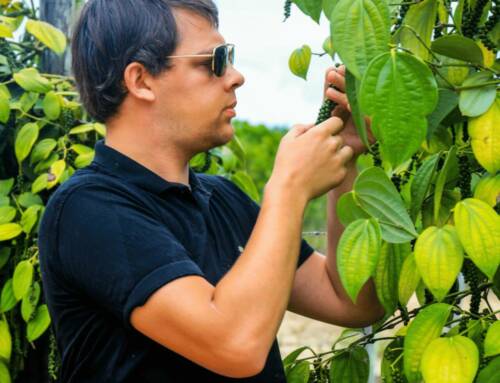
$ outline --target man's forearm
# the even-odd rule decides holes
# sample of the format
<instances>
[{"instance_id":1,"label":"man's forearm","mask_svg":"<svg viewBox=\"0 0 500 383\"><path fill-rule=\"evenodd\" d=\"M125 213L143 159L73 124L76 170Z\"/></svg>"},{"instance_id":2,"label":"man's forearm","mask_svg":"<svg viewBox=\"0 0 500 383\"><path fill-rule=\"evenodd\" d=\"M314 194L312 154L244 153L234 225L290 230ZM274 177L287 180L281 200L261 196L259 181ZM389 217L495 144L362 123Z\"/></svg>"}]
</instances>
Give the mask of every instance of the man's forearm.
<instances>
[{"instance_id":1,"label":"man's forearm","mask_svg":"<svg viewBox=\"0 0 500 383\"><path fill-rule=\"evenodd\" d=\"M302 223L306 200L293 195L293 192L281 192L284 188L275 188L268 184L259 215L251 235L243 252L229 272L217 284L214 295L213 302L217 309L225 315L230 315L237 331L241 334L242 341L255 342L255 347L249 347L260 354L267 354L273 342L287 307L296 270L301 239Z\"/></svg>"},{"instance_id":2,"label":"man's forearm","mask_svg":"<svg viewBox=\"0 0 500 383\"><path fill-rule=\"evenodd\" d=\"M337 269L336 258L336 252L339 241L344 229L336 213L336 205L339 198L345 193L350 192L353 188L354 182L357 176L357 172L355 162L355 158L347 164L347 175L342 184L337 187L328 193L327 207L328 215L328 235L327 258L327 267L331 282L339 297L347 302L351 301L342 285ZM381 314L381 307L376 296L375 286L371 278L360 291L356 304L367 315L373 315L378 318Z\"/></svg>"}]
</instances>

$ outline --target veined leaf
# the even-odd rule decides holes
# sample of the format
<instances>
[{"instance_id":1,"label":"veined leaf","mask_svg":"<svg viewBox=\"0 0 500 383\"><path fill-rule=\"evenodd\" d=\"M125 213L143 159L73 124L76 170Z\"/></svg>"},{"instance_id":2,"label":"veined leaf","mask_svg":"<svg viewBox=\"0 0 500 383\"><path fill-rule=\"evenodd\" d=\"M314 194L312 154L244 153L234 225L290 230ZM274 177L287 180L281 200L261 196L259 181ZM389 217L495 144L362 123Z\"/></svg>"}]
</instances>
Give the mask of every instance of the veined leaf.
<instances>
[{"instance_id":1,"label":"veined leaf","mask_svg":"<svg viewBox=\"0 0 500 383\"><path fill-rule=\"evenodd\" d=\"M429 306L420 311L414 319L409 325L404 343L404 371L409 383L415 383L419 382L421 377L420 370L420 366L423 353L428 346L434 339L439 337L453 306L442 303L437 303Z\"/></svg>"},{"instance_id":2,"label":"veined leaf","mask_svg":"<svg viewBox=\"0 0 500 383\"><path fill-rule=\"evenodd\" d=\"M43 305L39 306L36 312L35 316L31 321L27 323L27 338L29 342L32 342L39 338L48 328L51 322L51 321L47 305Z\"/></svg>"},{"instance_id":3,"label":"veined leaf","mask_svg":"<svg viewBox=\"0 0 500 383\"><path fill-rule=\"evenodd\" d=\"M354 192L352 190L351 192L345 193L338 199L336 207L336 213L339 219L344 226L348 225L352 222L358 219L363 218L370 218L370 215L363 210L356 201L354 196Z\"/></svg>"},{"instance_id":4,"label":"veined leaf","mask_svg":"<svg viewBox=\"0 0 500 383\"><path fill-rule=\"evenodd\" d=\"M310 373L310 365L308 361L301 361L292 367L286 374L287 382L298 383L306 383L309 381Z\"/></svg>"},{"instance_id":5,"label":"veined leaf","mask_svg":"<svg viewBox=\"0 0 500 383\"><path fill-rule=\"evenodd\" d=\"M405 205L395 187L383 170L377 167L372 167L365 170L358 175L354 185L355 198L361 208L373 217L378 219L382 230L382 236L385 241L392 243L402 243L407 242L414 238L418 235L408 214Z\"/></svg>"},{"instance_id":6,"label":"veined leaf","mask_svg":"<svg viewBox=\"0 0 500 383\"><path fill-rule=\"evenodd\" d=\"M35 143L38 138L39 132L39 126L35 123L26 123L20 130L17 135L15 143L15 148L16 158L20 164L29 154Z\"/></svg>"},{"instance_id":7,"label":"veined leaf","mask_svg":"<svg viewBox=\"0 0 500 383\"><path fill-rule=\"evenodd\" d=\"M430 48L435 52L451 58L473 63L483 65L483 55L481 50L474 40L460 35L457 34L453 35L445 35L433 41Z\"/></svg>"},{"instance_id":8,"label":"veined leaf","mask_svg":"<svg viewBox=\"0 0 500 383\"><path fill-rule=\"evenodd\" d=\"M474 198L486 202L489 206L494 207L500 198L500 174L497 174L494 176L488 174L483 176L476 185L474 192Z\"/></svg>"},{"instance_id":9,"label":"veined leaf","mask_svg":"<svg viewBox=\"0 0 500 383\"><path fill-rule=\"evenodd\" d=\"M297 49L293 51L289 59L289 67L292 73L299 77L304 78L302 79L307 80L307 75L309 68L312 54L311 49L308 45L303 45L302 47Z\"/></svg>"},{"instance_id":10,"label":"veined leaf","mask_svg":"<svg viewBox=\"0 0 500 383\"><path fill-rule=\"evenodd\" d=\"M346 67L356 78L361 79L368 65L373 58L380 54L388 51L390 39L390 23L388 3L384 0L340 0L336 5L331 17L331 33L333 44L343 63L345 63Z\"/></svg>"},{"instance_id":11,"label":"veined leaf","mask_svg":"<svg viewBox=\"0 0 500 383\"><path fill-rule=\"evenodd\" d=\"M435 23L437 11L437 0L425 0L413 5L412 5L406 14L402 24L400 35L400 40L403 46L408 49L417 56L423 60L429 59L430 54L427 48L430 44L433 30ZM419 36L420 40L416 37L415 33ZM403 26L409 26L407 28Z\"/></svg>"},{"instance_id":12,"label":"veined leaf","mask_svg":"<svg viewBox=\"0 0 500 383\"><path fill-rule=\"evenodd\" d=\"M319 22L322 10L322 0L292 0L292 2L296 4L302 12L308 16L310 16L315 22L319 24Z\"/></svg>"},{"instance_id":13,"label":"veined leaf","mask_svg":"<svg viewBox=\"0 0 500 383\"><path fill-rule=\"evenodd\" d=\"M465 250L473 262L490 279L492 279L500 263L500 218L492 208L484 202L473 198L468 198L458 203L455 208L454 213L454 218L457 231L461 242Z\"/></svg>"},{"instance_id":14,"label":"veined leaf","mask_svg":"<svg viewBox=\"0 0 500 383\"><path fill-rule=\"evenodd\" d=\"M411 218L415 221L422 206L424 200L429 190L431 181L435 173L436 168L439 158L440 154L434 154L425 160L415 175L411 184Z\"/></svg>"},{"instance_id":15,"label":"veined leaf","mask_svg":"<svg viewBox=\"0 0 500 383\"><path fill-rule=\"evenodd\" d=\"M471 119L469 125L469 133L474 154L479 163L489 172L493 174L500 170L500 99L497 99L484 114L478 117Z\"/></svg>"},{"instance_id":16,"label":"veined leaf","mask_svg":"<svg viewBox=\"0 0 500 383\"><path fill-rule=\"evenodd\" d=\"M440 210L442 197L443 193L448 177L453 161L456 161L456 154L457 150L456 146L452 146L448 152L447 156L445 160L442 168L438 176L434 192L434 207L433 211L434 221L437 224L439 218L439 214Z\"/></svg>"},{"instance_id":17,"label":"veined leaf","mask_svg":"<svg viewBox=\"0 0 500 383\"><path fill-rule=\"evenodd\" d=\"M339 242L337 252L337 262L339 274L343 285L352 301L356 302L359 291L374 272L377 264L380 253L381 241L380 227L375 219L360 219L351 223L344 231Z\"/></svg>"},{"instance_id":18,"label":"veined leaf","mask_svg":"<svg viewBox=\"0 0 500 383\"><path fill-rule=\"evenodd\" d=\"M64 53L66 46L66 38L63 32L58 29L52 25L43 21L33 20L27 20L26 27L27 31L37 38L40 41L53 51L58 54Z\"/></svg>"},{"instance_id":19,"label":"veined leaf","mask_svg":"<svg viewBox=\"0 0 500 383\"><path fill-rule=\"evenodd\" d=\"M415 257L413 253L407 256L403 263L401 270L399 279L398 288L399 301L401 305L406 306L410 298L415 291L421 279L420 274L416 265Z\"/></svg>"},{"instance_id":20,"label":"veined leaf","mask_svg":"<svg viewBox=\"0 0 500 383\"><path fill-rule=\"evenodd\" d=\"M484 356L489 357L494 356L500 354L500 321L495 321L488 329L485 339L484 344Z\"/></svg>"},{"instance_id":21,"label":"veined leaf","mask_svg":"<svg viewBox=\"0 0 500 383\"><path fill-rule=\"evenodd\" d=\"M353 76L349 70L346 70L345 80L346 82L346 93L348 97L349 104L351 108L351 114L353 118L357 132L363 143L366 147L370 146L368 139L367 129L366 127L365 118L361 110L358 102L361 83L360 80Z\"/></svg>"},{"instance_id":22,"label":"veined leaf","mask_svg":"<svg viewBox=\"0 0 500 383\"><path fill-rule=\"evenodd\" d=\"M480 86L493 80L493 76L490 72L484 71L471 74L463 83L462 86L477 86L477 88L460 90L459 103L459 107L462 114L471 117L477 117L488 111L488 110L494 102L496 97L496 85L488 85Z\"/></svg>"},{"instance_id":23,"label":"veined leaf","mask_svg":"<svg viewBox=\"0 0 500 383\"><path fill-rule=\"evenodd\" d=\"M32 263L26 260L18 263L15 269L13 279L13 290L16 300L20 300L26 294L30 287L32 282L34 269Z\"/></svg>"},{"instance_id":24,"label":"veined leaf","mask_svg":"<svg viewBox=\"0 0 500 383\"><path fill-rule=\"evenodd\" d=\"M368 352L362 347L356 346L351 349L334 357L331 362L330 371L330 382L336 382L363 383L367 383L370 369Z\"/></svg>"},{"instance_id":25,"label":"veined leaf","mask_svg":"<svg viewBox=\"0 0 500 383\"><path fill-rule=\"evenodd\" d=\"M398 285L402 266L404 261L411 252L411 248L409 243L401 244L391 244L384 242L381 247L381 251L374 278L375 285L378 298L385 310L385 315L392 315L396 309L399 300L398 293Z\"/></svg>"},{"instance_id":26,"label":"veined leaf","mask_svg":"<svg viewBox=\"0 0 500 383\"><path fill-rule=\"evenodd\" d=\"M479 372L476 383L497 383L498 379L498 372L500 369L500 357L496 357L488 363L486 367Z\"/></svg>"},{"instance_id":27,"label":"veined leaf","mask_svg":"<svg viewBox=\"0 0 500 383\"><path fill-rule=\"evenodd\" d=\"M441 228L435 227L428 227L418 238L415 245L415 258L417 266L424 282L439 302L442 301L454 283L461 269L464 257L463 250L454 227L449 224Z\"/></svg>"},{"instance_id":28,"label":"veined leaf","mask_svg":"<svg viewBox=\"0 0 500 383\"><path fill-rule=\"evenodd\" d=\"M426 383L441 383L445 382L464 383L472 383L476 374L479 364L479 353L477 347L473 341L466 337L458 335L457 336L438 338L432 341L426 349L422 357L421 366L422 374Z\"/></svg>"},{"instance_id":29,"label":"veined leaf","mask_svg":"<svg viewBox=\"0 0 500 383\"><path fill-rule=\"evenodd\" d=\"M32 92L41 93L45 93L51 90L51 86L49 81L45 78L40 75L38 71L34 68L27 68L21 70L13 75L13 77L17 84L27 91Z\"/></svg>"},{"instance_id":30,"label":"veined leaf","mask_svg":"<svg viewBox=\"0 0 500 383\"><path fill-rule=\"evenodd\" d=\"M437 84L431 71L423 62L411 55L394 49L387 53L377 56L370 64L362 80L360 92L360 104L363 111L372 117L371 130L380 143L383 156L396 166L407 160L419 149L427 134L427 121L425 117L435 109L438 99Z\"/></svg>"}]
</instances>

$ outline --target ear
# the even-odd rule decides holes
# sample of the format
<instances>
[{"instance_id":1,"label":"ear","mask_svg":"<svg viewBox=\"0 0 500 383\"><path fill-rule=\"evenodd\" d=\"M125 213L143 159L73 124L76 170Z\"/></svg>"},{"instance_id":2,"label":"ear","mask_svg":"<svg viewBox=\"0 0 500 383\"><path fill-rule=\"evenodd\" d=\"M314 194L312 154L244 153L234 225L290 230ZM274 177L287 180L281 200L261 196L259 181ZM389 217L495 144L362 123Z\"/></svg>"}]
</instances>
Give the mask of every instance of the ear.
<instances>
[{"instance_id":1,"label":"ear","mask_svg":"<svg viewBox=\"0 0 500 383\"><path fill-rule=\"evenodd\" d=\"M124 83L130 95L144 101L148 101L152 102L156 99L151 82L153 81L153 77L146 69L143 64L136 62L131 62L126 68L124 72Z\"/></svg>"}]
</instances>

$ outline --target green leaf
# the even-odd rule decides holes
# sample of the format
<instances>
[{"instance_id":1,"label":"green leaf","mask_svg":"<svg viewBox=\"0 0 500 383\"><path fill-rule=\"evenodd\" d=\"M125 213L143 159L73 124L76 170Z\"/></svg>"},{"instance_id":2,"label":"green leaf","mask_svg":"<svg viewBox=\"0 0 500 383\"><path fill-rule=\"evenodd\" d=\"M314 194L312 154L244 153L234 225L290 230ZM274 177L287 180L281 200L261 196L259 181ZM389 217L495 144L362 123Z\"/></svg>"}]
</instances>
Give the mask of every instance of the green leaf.
<instances>
[{"instance_id":1,"label":"green leaf","mask_svg":"<svg viewBox=\"0 0 500 383\"><path fill-rule=\"evenodd\" d=\"M104 124L98 123L94 123L94 129L101 137L105 137L106 135L106 126Z\"/></svg>"},{"instance_id":2,"label":"green leaf","mask_svg":"<svg viewBox=\"0 0 500 383\"><path fill-rule=\"evenodd\" d=\"M38 213L42 207L39 205L32 205L34 206L30 206L27 210L23 212L20 224L21 224L23 230L26 234L30 234L32 230L38 219Z\"/></svg>"},{"instance_id":3,"label":"green leaf","mask_svg":"<svg viewBox=\"0 0 500 383\"><path fill-rule=\"evenodd\" d=\"M374 277L377 295L380 302L384 308L386 316L392 315L396 309L399 300L398 293L398 283L402 266L404 261L411 252L411 247L409 243L401 244L391 244L384 242L381 247L381 251Z\"/></svg>"},{"instance_id":4,"label":"green leaf","mask_svg":"<svg viewBox=\"0 0 500 383\"><path fill-rule=\"evenodd\" d=\"M348 97L349 104L351 108L351 114L353 118L358 135L363 143L366 147L370 147L366 126L365 117L361 109L358 101L361 83L360 80L355 78L350 71L346 70L345 80L346 82L346 93Z\"/></svg>"},{"instance_id":5,"label":"green leaf","mask_svg":"<svg viewBox=\"0 0 500 383\"><path fill-rule=\"evenodd\" d=\"M50 176L49 175L49 181L47 185L47 189L50 189L54 187L61 181L63 174L66 169L66 162L63 160L58 160L51 165L49 173L52 175ZM52 180L50 177L54 178Z\"/></svg>"},{"instance_id":6,"label":"green leaf","mask_svg":"<svg viewBox=\"0 0 500 383\"><path fill-rule=\"evenodd\" d=\"M22 228L19 224L11 223L7 223L9 224L4 224L0 225L0 242L10 240L17 237L18 236L22 233Z\"/></svg>"},{"instance_id":7,"label":"green leaf","mask_svg":"<svg viewBox=\"0 0 500 383\"><path fill-rule=\"evenodd\" d=\"M415 257L412 252L404 261L401 270L399 279L398 288L399 301L401 305L406 306L410 298L413 294L419 284L421 278L418 269L416 265Z\"/></svg>"},{"instance_id":8,"label":"green leaf","mask_svg":"<svg viewBox=\"0 0 500 383\"><path fill-rule=\"evenodd\" d=\"M322 0L292 0L292 2L296 4L303 13L311 17L315 22L319 24L322 8Z\"/></svg>"},{"instance_id":9,"label":"green leaf","mask_svg":"<svg viewBox=\"0 0 500 383\"><path fill-rule=\"evenodd\" d=\"M14 295L12 285L12 278L10 278L5 284L2 289L2 291L0 297L0 313L8 312L10 310L16 305L17 301Z\"/></svg>"},{"instance_id":10,"label":"green leaf","mask_svg":"<svg viewBox=\"0 0 500 383\"><path fill-rule=\"evenodd\" d=\"M356 302L358 294L361 289L366 282L374 273L379 258L381 245L381 237L380 228L376 219L360 219L353 222L345 228L340 239L337 250L337 261L338 271L343 285L346 291L353 302Z\"/></svg>"},{"instance_id":11,"label":"green leaf","mask_svg":"<svg viewBox=\"0 0 500 383\"><path fill-rule=\"evenodd\" d=\"M440 123L457 107L458 103L458 97L456 93L448 89L442 88L438 90L439 92L438 104L434 110L427 118L428 124L428 128L427 139L430 139L433 134L436 130Z\"/></svg>"},{"instance_id":12,"label":"green leaf","mask_svg":"<svg viewBox=\"0 0 500 383\"><path fill-rule=\"evenodd\" d=\"M20 300L27 293L32 282L34 269L32 263L26 260L18 263L15 269L13 279L13 290L16 300Z\"/></svg>"},{"instance_id":13,"label":"green leaf","mask_svg":"<svg viewBox=\"0 0 500 383\"><path fill-rule=\"evenodd\" d=\"M289 67L292 73L299 77L304 78L302 79L307 80L307 75L309 68L311 60L311 54L312 56L311 48L307 45L303 45L302 47L297 49L293 51L289 59Z\"/></svg>"},{"instance_id":14,"label":"green leaf","mask_svg":"<svg viewBox=\"0 0 500 383\"><path fill-rule=\"evenodd\" d=\"M36 311L35 316L32 320L28 322L27 327L27 338L29 342L32 342L39 338L48 328L51 322L49 313L47 305L45 304L38 307Z\"/></svg>"},{"instance_id":15,"label":"green leaf","mask_svg":"<svg viewBox=\"0 0 500 383\"><path fill-rule=\"evenodd\" d=\"M327 19L330 20L331 20L332 13L339 0L323 0L322 4L323 12Z\"/></svg>"},{"instance_id":16,"label":"green leaf","mask_svg":"<svg viewBox=\"0 0 500 383\"><path fill-rule=\"evenodd\" d=\"M441 228L435 227L429 227L421 233L415 244L415 258L418 269L423 281L439 302L442 301L454 283L461 269L464 257L463 250L454 227L449 224Z\"/></svg>"},{"instance_id":17,"label":"green leaf","mask_svg":"<svg viewBox=\"0 0 500 383\"><path fill-rule=\"evenodd\" d=\"M497 174L494 176L487 174L485 174L479 181L476 185L474 191L474 198L486 202L489 206L493 207L496 205L498 196L500 195L500 174Z\"/></svg>"},{"instance_id":18,"label":"green leaf","mask_svg":"<svg viewBox=\"0 0 500 383\"><path fill-rule=\"evenodd\" d=\"M445 56L460 60L477 64L483 65L484 61L482 51L476 42L472 39L456 34L452 35L445 35L433 41L430 48L435 52Z\"/></svg>"},{"instance_id":19,"label":"green leaf","mask_svg":"<svg viewBox=\"0 0 500 383\"><path fill-rule=\"evenodd\" d=\"M434 194L434 207L433 211L434 221L437 224L439 218L439 214L440 210L442 197L445 185L448 178L448 173L450 171L453 161L456 161L456 154L457 150L456 146L452 146L449 151L437 179Z\"/></svg>"},{"instance_id":20,"label":"green leaf","mask_svg":"<svg viewBox=\"0 0 500 383\"><path fill-rule=\"evenodd\" d=\"M286 368L294 364L299 355L308 348L306 345L295 350L286 356L283 360L284 367Z\"/></svg>"},{"instance_id":21,"label":"green leaf","mask_svg":"<svg viewBox=\"0 0 500 383\"><path fill-rule=\"evenodd\" d=\"M38 138L39 132L39 126L35 123L27 123L22 127L17 135L15 143L15 148L16 158L20 164L29 154L34 144Z\"/></svg>"},{"instance_id":22,"label":"green leaf","mask_svg":"<svg viewBox=\"0 0 500 383\"><path fill-rule=\"evenodd\" d=\"M251 177L247 173L242 171L239 171L231 175L231 180L237 185L255 201L258 202L260 198L259 193Z\"/></svg>"},{"instance_id":23,"label":"green leaf","mask_svg":"<svg viewBox=\"0 0 500 383\"><path fill-rule=\"evenodd\" d=\"M287 383L306 383L309 381L310 373L310 365L308 361L301 361L292 368L289 371L286 376L287 379Z\"/></svg>"},{"instance_id":24,"label":"green leaf","mask_svg":"<svg viewBox=\"0 0 500 383\"><path fill-rule=\"evenodd\" d=\"M21 70L13 75L15 82L20 86L27 91L32 92L41 93L45 93L51 90L52 86L48 80L40 75L38 71L34 68L27 68Z\"/></svg>"},{"instance_id":25,"label":"green leaf","mask_svg":"<svg viewBox=\"0 0 500 383\"><path fill-rule=\"evenodd\" d=\"M0 180L0 196L8 196L14 184L14 178L8 178L10 179Z\"/></svg>"},{"instance_id":26,"label":"green leaf","mask_svg":"<svg viewBox=\"0 0 500 383\"><path fill-rule=\"evenodd\" d=\"M335 7L331 17L331 37L336 51L347 68L356 78L361 79L368 65L373 58L389 50L390 34L390 26L389 9L387 1L383 0L340 0Z\"/></svg>"},{"instance_id":27,"label":"green leaf","mask_svg":"<svg viewBox=\"0 0 500 383\"><path fill-rule=\"evenodd\" d=\"M335 54L335 50L332 43L331 36L328 36L324 41L322 47L325 52L333 59Z\"/></svg>"},{"instance_id":28,"label":"green leaf","mask_svg":"<svg viewBox=\"0 0 500 383\"><path fill-rule=\"evenodd\" d=\"M40 298L41 292L41 288L39 283L35 282L31 287L27 294L23 296L21 306L21 315L25 322L29 322L36 308Z\"/></svg>"},{"instance_id":29,"label":"green leaf","mask_svg":"<svg viewBox=\"0 0 500 383\"><path fill-rule=\"evenodd\" d=\"M441 383L445 382L464 383L472 383L476 374L479 364L479 353L477 347L473 341L466 337L458 335L450 337L438 338L432 341L426 349L422 357L421 366L422 374L426 383Z\"/></svg>"},{"instance_id":30,"label":"green leaf","mask_svg":"<svg viewBox=\"0 0 500 383\"><path fill-rule=\"evenodd\" d=\"M463 90L460 91L459 102L459 107L462 114L471 117L477 117L488 111L488 110L495 100L496 96L496 85L487 85L476 88ZM486 71L472 73L463 83L462 86L480 86L480 85L493 80L493 74Z\"/></svg>"},{"instance_id":31,"label":"green leaf","mask_svg":"<svg viewBox=\"0 0 500 383\"><path fill-rule=\"evenodd\" d=\"M347 226L352 222L358 219L363 218L370 218L370 215L363 210L360 205L356 202L353 191L345 193L338 199L336 207L336 213L342 225Z\"/></svg>"},{"instance_id":32,"label":"green leaf","mask_svg":"<svg viewBox=\"0 0 500 383\"><path fill-rule=\"evenodd\" d=\"M41 205L43 206L44 204L40 196L33 194L29 192L27 192L20 195L18 201L20 205L26 208L29 208L30 206L37 205Z\"/></svg>"},{"instance_id":33,"label":"green leaf","mask_svg":"<svg viewBox=\"0 0 500 383\"><path fill-rule=\"evenodd\" d=\"M12 348L12 340L8 324L5 320L0 320L0 360L4 360L9 361L11 356Z\"/></svg>"},{"instance_id":34,"label":"green leaf","mask_svg":"<svg viewBox=\"0 0 500 383\"><path fill-rule=\"evenodd\" d=\"M435 303L421 310L409 325L404 343L404 371L409 383L415 383L420 382L420 367L422 356L426 348L434 339L439 337L444 326L451 311L452 306L442 303Z\"/></svg>"},{"instance_id":35,"label":"green leaf","mask_svg":"<svg viewBox=\"0 0 500 383\"><path fill-rule=\"evenodd\" d=\"M51 138L46 138L36 143L31 153L30 160L30 166L40 161L47 159L50 155L57 145L56 140Z\"/></svg>"},{"instance_id":36,"label":"green leaf","mask_svg":"<svg viewBox=\"0 0 500 383\"><path fill-rule=\"evenodd\" d=\"M71 135L79 134L84 133L90 132L95 130L94 128L94 124L90 123L88 123L86 124L80 125L75 127L70 130L68 134Z\"/></svg>"},{"instance_id":37,"label":"green leaf","mask_svg":"<svg viewBox=\"0 0 500 383\"><path fill-rule=\"evenodd\" d=\"M38 101L39 99L39 94L35 92L26 92L24 93L23 93L19 100L19 108L22 112L27 113L31 110ZM13 103L12 108L12 109L16 109L16 108Z\"/></svg>"},{"instance_id":38,"label":"green leaf","mask_svg":"<svg viewBox=\"0 0 500 383\"><path fill-rule=\"evenodd\" d=\"M484 344L484 357L491 357L500 354L500 321L495 321L488 329L485 339Z\"/></svg>"},{"instance_id":39,"label":"green leaf","mask_svg":"<svg viewBox=\"0 0 500 383\"><path fill-rule=\"evenodd\" d=\"M87 166L92 162L95 157L95 154L93 150L92 152L80 155L76 158L74 163L75 167L79 169Z\"/></svg>"},{"instance_id":40,"label":"green leaf","mask_svg":"<svg viewBox=\"0 0 500 383\"><path fill-rule=\"evenodd\" d=\"M58 54L64 53L66 46L66 38L63 32L52 25L43 21L33 20L29 19L26 24L26 30L34 36L51 50Z\"/></svg>"},{"instance_id":41,"label":"green leaf","mask_svg":"<svg viewBox=\"0 0 500 383\"><path fill-rule=\"evenodd\" d=\"M6 97L4 92L0 92L0 122L4 123L5 124L9 120L10 114L10 102L9 104L10 98Z\"/></svg>"},{"instance_id":42,"label":"green leaf","mask_svg":"<svg viewBox=\"0 0 500 383\"><path fill-rule=\"evenodd\" d=\"M430 46L432 34L435 23L437 11L437 0L425 0L423 1L412 5L409 9L403 21L403 25L410 28L402 27L399 35L401 44L404 48L408 49L414 54L423 60L428 60L430 55L428 48ZM420 38L420 40L416 37L415 32Z\"/></svg>"},{"instance_id":43,"label":"green leaf","mask_svg":"<svg viewBox=\"0 0 500 383\"><path fill-rule=\"evenodd\" d=\"M0 208L0 225L12 222L16 216L17 212L17 211L14 207L10 206L3 206L1 207Z\"/></svg>"},{"instance_id":44,"label":"green leaf","mask_svg":"<svg viewBox=\"0 0 500 383\"><path fill-rule=\"evenodd\" d=\"M395 243L402 243L407 242L418 236L418 235L406 210L405 205L395 187L383 170L377 167L372 167L365 170L358 175L354 185L355 199L365 212L378 219L382 230L382 238L388 242Z\"/></svg>"},{"instance_id":45,"label":"green leaf","mask_svg":"<svg viewBox=\"0 0 500 383\"><path fill-rule=\"evenodd\" d=\"M0 249L0 270L3 268L8 261L10 256L10 252L11 252L10 248L6 247Z\"/></svg>"},{"instance_id":46,"label":"green leaf","mask_svg":"<svg viewBox=\"0 0 500 383\"><path fill-rule=\"evenodd\" d=\"M454 213L454 219L459 238L466 252L475 265L491 280L500 264L500 218L496 212L487 204L483 201L472 198L468 198L458 203L455 208Z\"/></svg>"},{"instance_id":47,"label":"green leaf","mask_svg":"<svg viewBox=\"0 0 500 383\"><path fill-rule=\"evenodd\" d=\"M422 165L418 170L413 179L411 185L411 216L414 222L417 218L418 214L422 207L423 202L428 192L433 178L436 170L437 165L440 155L438 154L434 154L425 160Z\"/></svg>"},{"instance_id":48,"label":"green leaf","mask_svg":"<svg viewBox=\"0 0 500 383\"><path fill-rule=\"evenodd\" d=\"M427 134L427 121L425 117L435 109L438 99L437 85L433 75L428 66L415 57L404 52L398 52L394 49L389 52L376 57L370 64L361 83L360 96L360 104L363 111L372 117L371 130L380 143L383 158L389 160L393 166L397 166L410 158L420 147Z\"/></svg>"},{"instance_id":49,"label":"green leaf","mask_svg":"<svg viewBox=\"0 0 500 383\"><path fill-rule=\"evenodd\" d=\"M368 383L368 378L370 370L369 357L366 349L360 346L356 346L349 349L345 352L341 353L333 358L331 362L330 373L330 382L336 382L363 383Z\"/></svg>"},{"instance_id":50,"label":"green leaf","mask_svg":"<svg viewBox=\"0 0 500 383\"><path fill-rule=\"evenodd\" d=\"M91 148L87 146L80 144L73 144L70 149L74 151L76 153L80 155L85 154L94 153L94 149Z\"/></svg>"},{"instance_id":51,"label":"green leaf","mask_svg":"<svg viewBox=\"0 0 500 383\"><path fill-rule=\"evenodd\" d=\"M8 367L6 366L2 360L0 360L0 381L3 383L11 383L11 379Z\"/></svg>"},{"instance_id":52,"label":"green leaf","mask_svg":"<svg viewBox=\"0 0 500 383\"><path fill-rule=\"evenodd\" d=\"M57 120L61 113L61 105L60 98L55 92L51 91L46 94L42 103L42 106L45 114L49 120Z\"/></svg>"},{"instance_id":53,"label":"green leaf","mask_svg":"<svg viewBox=\"0 0 500 383\"><path fill-rule=\"evenodd\" d=\"M498 371L500 371L500 357L496 357L488 363L486 367L482 370L479 373L477 377L476 383L498 383Z\"/></svg>"}]
</instances>

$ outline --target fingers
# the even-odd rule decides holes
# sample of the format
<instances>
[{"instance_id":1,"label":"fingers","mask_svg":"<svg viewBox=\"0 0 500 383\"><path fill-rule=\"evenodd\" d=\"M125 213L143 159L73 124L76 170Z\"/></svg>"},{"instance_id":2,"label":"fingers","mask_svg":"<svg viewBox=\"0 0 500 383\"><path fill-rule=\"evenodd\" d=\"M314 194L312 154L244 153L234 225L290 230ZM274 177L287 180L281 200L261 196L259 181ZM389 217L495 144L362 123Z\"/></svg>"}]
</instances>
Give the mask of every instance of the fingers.
<instances>
[{"instance_id":1,"label":"fingers","mask_svg":"<svg viewBox=\"0 0 500 383\"><path fill-rule=\"evenodd\" d=\"M340 91L345 92L345 70L343 71L340 70L341 67L337 69L336 68L332 68L327 74L327 82L332 85L338 88Z\"/></svg>"},{"instance_id":2,"label":"fingers","mask_svg":"<svg viewBox=\"0 0 500 383\"><path fill-rule=\"evenodd\" d=\"M342 92L332 88L328 88L326 92L326 96L333 101L347 110L350 111L350 107L347 95L346 94Z\"/></svg>"},{"instance_id":3,"label":"fingers","mask_svg":"<svg viewBox=\"0 0 500 383\"><path fill-rule=\"evenodd\" d=\"M354 153L353 149L349 146L345 145L346 146L341 147L339 151L338 152L338 156L340 156L343 163L347 163L348 162L353 158L354 154Z\"/></svg>"},{"instance_id":4,"label":"fingers","mask_svg":"<svg viewBox=\"0 0 500 383\"><path fill-rule=\"evenodd\" d=\"M339 117L331 117L318 125L317 125L315 130L319 130L323 132L324 132L325 135L331 136L336 134L340 132L343 128L344 123L343 122Z\"/></svg>"},{"instance_id":5,"label":"fingers","mask_svg":"<svg viewBox=\"0 0 500 383\"><path fill-rule=\"evenodd\" d=\"M292 126L287 134L288 135L292 137L297 137L303 134L313 127L315 125L313 124L299 124Z\"/></svg>"}]
</instances>

